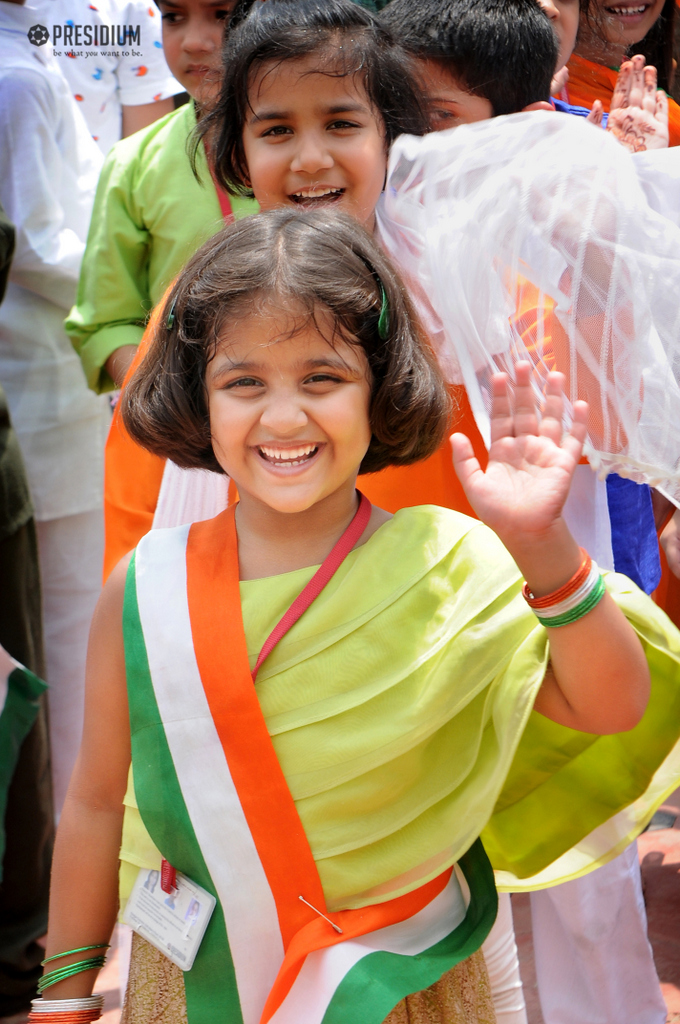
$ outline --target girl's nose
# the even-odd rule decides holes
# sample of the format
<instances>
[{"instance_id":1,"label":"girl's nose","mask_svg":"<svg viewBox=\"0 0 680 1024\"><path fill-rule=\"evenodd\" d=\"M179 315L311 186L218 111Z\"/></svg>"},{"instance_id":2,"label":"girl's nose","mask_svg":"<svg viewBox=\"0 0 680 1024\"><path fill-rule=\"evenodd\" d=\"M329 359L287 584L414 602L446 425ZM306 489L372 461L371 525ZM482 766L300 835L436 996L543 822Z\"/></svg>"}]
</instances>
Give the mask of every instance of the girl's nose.
<instances>
[{"instance_id":1,"label":"girl's nose","mask_svg":"<svg viewBox=\"0 0 680 1024\"><path fill-rule=\"evenodd\" d=\"M317 136L310 133L309 135L299 135L298 144L290 166L291 171L313 174L321 170L328 170L333 166L334 160L327 147Z\"/></svg>"},{"instance_id":2,"label":"girl's nose","mask_svg":"<svg viewBox=\"0 0 680 1024\"><path fill-rule=\"evenodd\" d=\"M201 30L201 25L191 26L191 25L186 28L182 42L183 49L186 53L201 54L208 54L213 52L215 48L214 44L207 32Z\"/></svg>"},{"instance_id":3,"label":"girl's nose","mask_svg":"<svg viewBox=\"0 0 680 1024\"><path fill-rule=\"evenodd\" d=\"M262 426L280 436L294 433L307 424L308 418L304 410L293 396L282 395L272 397L267 403L260 417L260 422Z\"/></svg>"}]
</instances>

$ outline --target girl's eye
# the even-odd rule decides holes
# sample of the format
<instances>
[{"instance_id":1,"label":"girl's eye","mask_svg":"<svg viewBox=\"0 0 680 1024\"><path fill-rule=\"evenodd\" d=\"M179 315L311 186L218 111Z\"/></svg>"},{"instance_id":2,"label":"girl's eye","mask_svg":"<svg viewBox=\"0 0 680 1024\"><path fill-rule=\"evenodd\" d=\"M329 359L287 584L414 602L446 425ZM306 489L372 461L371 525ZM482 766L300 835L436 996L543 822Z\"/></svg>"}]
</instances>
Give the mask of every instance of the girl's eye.
<instances>
[{"instance_id":1,"label":"girl's eye","mask_svg":"<svg viewBox=\"0 0 680 1024\"><path fill-rule=\"evenodd\" d=\"M232 381L226 385L226 389L229 390L239 388L249 388L260 387L262 386L262 382L255 378L247 377L243 377Z\"/></svg>"},{"instance_id":2,"label":"girl's eye","mask_svg":"<svg viewBox=\"0 0 680 1024\"><path fill-rule=\"evenodd\" d=\"M330 130L354 129L362 127L357 123L345 120L337 120L332 122L327 126L329 131Z\"/></svg>"},{"instance_id":3,"label":"girl's eye","mask_svg":"<svg viewBox=\"0 0 680 1024\"><path fill-rule=\"evenodd\" d=\"M215 16L216 20L224 20L229 18L231 13L231 9L220 9L215 12Z\"/></svg>"},{"instance_id":4,"label":"girl's eye","mask_svg":"<svg viewBox=\"0 0 680 1024\"><path fill-rule=\"evenodd\" d=\"M284 125L277 125L268 129L262 133L261 137L274 136L280 136L288 134L292 134L292 130L288 127Z\"/></svg>"},{"instance_id":5,"label":"girl's eye","mask_svg":"<svg viewBox=\"0 0 680 1024\"><path fill-rule=\"evenodd\" d=\"M318 373L306 379L304 383L308 385L320 383L324 384L329 383L342 383L342 378L329 373L326 374L322 373Z\"/></svg>"},{"instance_id":6,"label":"girl's eye","mask_svg":"<svg viewBox=\"0 0 680 1024\"><path fill-rule=\"evenodd\" d=\"M174 24L177 20L179 16L176 12L166 12L161 15L162 20L170 24Z\"/></svg>"}]
</instances>

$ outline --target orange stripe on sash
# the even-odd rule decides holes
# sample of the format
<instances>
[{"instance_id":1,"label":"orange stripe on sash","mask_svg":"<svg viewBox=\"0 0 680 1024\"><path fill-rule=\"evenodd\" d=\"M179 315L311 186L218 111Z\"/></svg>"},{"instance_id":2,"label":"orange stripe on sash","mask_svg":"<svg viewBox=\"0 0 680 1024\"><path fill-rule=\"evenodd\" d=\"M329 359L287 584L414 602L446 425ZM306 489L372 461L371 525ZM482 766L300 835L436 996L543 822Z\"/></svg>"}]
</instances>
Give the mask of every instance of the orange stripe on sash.
<instances>
[{"instance_id":1,"label":"orange stripe on sash","mask_svg":"<svg viewBox=\"0 0 680 1024\"><path fill-rule=\"evenodd\" d=\"M265 1005L260 1024L266 1024L284 1001L296 979L308 954L398 923L415 915L431 902L444 890L450 879L453 868L449 868L438 877L414 891L385 903L354 910L338 911L333 916L333 920L342 929L343 935L336 934L321 918L316 917L298 932L287 949L284 961Z\"/></svg>"},{"instance_id":2,"label":"orange stripe on sash","mask_svg":"<svg viewBox=\"0 0 680 1024\"><path fill-rule=\"evenodd\" d=\"M258 701L249 666L240 599L237 540L233 505L215 519L191 525L187 546L187 587L189 611L198 667L211 712L241 804L276 903L284 947L288 947L295 933L317 916L297 898L301 895L325 914L326 910L320 879L302 824L275 752Z\"/></svg>"},{"instance_id":3,"label":"orange stripe on sash","mask_svg":"<svg viewBox=\"0 0 680 1024\"><path fill-rule=\"evenodd\" d=\"M262 715L249 665L240 599L235 505L211 520L191 525L187 546L187 588L190 619L197 662L206 697L249 828L275 900L286 955L263 1012L262 1023L270 1019L289 992L309 953L402 921L419 912L443 890L450 879L452 868L415 891L390 901L356 910L345 910L329 915L316 865L309 844ZM338 935L330 925L298 899L301 895L343 929Z\"/></svg>"}]
</instances>

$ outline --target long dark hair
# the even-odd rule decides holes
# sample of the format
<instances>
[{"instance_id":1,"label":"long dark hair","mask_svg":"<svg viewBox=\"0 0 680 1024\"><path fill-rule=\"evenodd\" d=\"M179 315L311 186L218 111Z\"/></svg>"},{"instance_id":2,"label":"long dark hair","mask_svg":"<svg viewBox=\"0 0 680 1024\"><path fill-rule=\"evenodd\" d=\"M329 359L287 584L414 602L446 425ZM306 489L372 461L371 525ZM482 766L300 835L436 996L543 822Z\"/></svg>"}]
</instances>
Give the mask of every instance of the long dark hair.
<instances>
[{"instance_id":1,"label":"long dark hair","mask_svg":"<svg viewBox=\"0 0 680 1024\"><path fill-rule=\"evenodd\" d=\"M647 64L656 66L658 75L658 86L667 92L671 91L674 71L673 58L676 11L676 0L666 0L660 16L646 37L639 43L630 48L628 56L632 56L637 53L644 54Z\"/></svg>"},{"instance_id":2,"label":"long dark hair","mask_svg":"<svg viewBox=\"0 0 680 1024\"><path fill-rule=\"evenodd\" d=\"M319 54L319 71L335 76L360 76L371 104L384 123L386 149L399 134L425 135L428 125L410 57L371 13L351 0L270 0L250 6L250 0L245 0L234 10L223 54L224 75L220 97L210 114L200 121L194 137L196 147L205 140L217 182L234 195L251 195L242 138L248 111L248 93L254 74L265 65L301 60L313 54Z\"/></svg>"}]
</instances>

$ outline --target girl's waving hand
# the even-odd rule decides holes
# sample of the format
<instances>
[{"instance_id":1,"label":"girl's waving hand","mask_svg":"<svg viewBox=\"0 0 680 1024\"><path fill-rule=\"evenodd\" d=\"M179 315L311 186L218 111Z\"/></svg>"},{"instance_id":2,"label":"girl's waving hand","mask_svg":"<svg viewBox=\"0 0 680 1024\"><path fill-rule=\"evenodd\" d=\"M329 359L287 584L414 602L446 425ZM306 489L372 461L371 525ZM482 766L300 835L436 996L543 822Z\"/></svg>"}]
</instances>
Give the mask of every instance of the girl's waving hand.
<instances>
[{"instance_id":1,"label":"girl's waving hand","mask_svg":"<svg viewBox=\"0 0 680 1024\"><path fill-rule=\"evenodd\" d=\"M585 732L602 733L625 731L636 726L644 711L649 695L649 675L642 648L630 625L600 582L598 594L581 581L589 557L579 549L562 514L586 435L587 402L575 402L571 430L564 434L564 377L558 373L549 374L541 418L531 384L531 366L527 361L516 364L516 384L510 396L507 374L494 375L491 417L491 443L487 471L482 472L466 436L454 433L452 440L455 467L471 505L481 520L495 531L516 562L526 581L525 594L542 624L548 628L550 660L534 709L554 721ZM578 607L572 597L580 586L585 600ZM595 566L592 580L600 579Z\"/></svg>"},{"instance_id":2,"label":"girl's waving hand","mask_svg":"<svg viewBox=\"0 0 680 1024\"><path fill-rule=\"evenodd\" d=\"M494 530L510 548L514 538L547 536L559 521L586 436L587 403L575 402L572 427L569 433L564 434L564 376L557 372L549 373L543 412L540 420L531 383L531 366L527 361L516 364L516 385L510 395L507 373L500 373L494 376L491 418L491 445L487 470L483 473L466 435L454 434L452 440L454 464L469 501L479 518Z\"/></svg>"}]
</instances>

